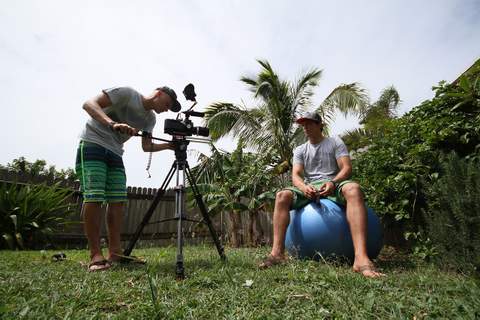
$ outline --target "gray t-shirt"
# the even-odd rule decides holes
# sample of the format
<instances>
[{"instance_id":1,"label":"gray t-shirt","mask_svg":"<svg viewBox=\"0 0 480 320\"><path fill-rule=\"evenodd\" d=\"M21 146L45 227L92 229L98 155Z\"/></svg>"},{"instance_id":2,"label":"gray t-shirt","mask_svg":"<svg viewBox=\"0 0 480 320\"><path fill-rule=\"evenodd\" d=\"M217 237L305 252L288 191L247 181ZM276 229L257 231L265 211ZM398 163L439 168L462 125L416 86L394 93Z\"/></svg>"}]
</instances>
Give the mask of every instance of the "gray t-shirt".
<instances>
[{"instance_id":1,"label":"gray t-shirt","mask_svg":"<svg viewBox=\"0 0 480 320\"><path fill-rule=\"evenodd\" d=\"M306 183L310 183L317 180L333 179L339 171L339 168L336 160L343 156L349 156L348 151L343 141L338 137L325 137L319 144L313 144L307 142L295 148L293 154L293 164L300 164L304 166L304 178Z\"/></svg>"},{"instance_id":2,"label":"gray t-shirt","mask_svg":"<svg viewBox=\"0 0 480 320\"><path fill-rule=\"evenodd\" d=\"M141 95L136 91L129 87L114 87L102 91L110 98L112 105L102 110L114 121L120 123L125 123L140 130L148 132L152 132L156 122L155 113L150 110L145 110L142 101ZM115 153L121 156L124 152L123 145L131 136L117 132L113 132L109 127L104 125L91 117L86 124L86 126L80 136L82 140L98 144Z\"/></svg>"}]
</instances>

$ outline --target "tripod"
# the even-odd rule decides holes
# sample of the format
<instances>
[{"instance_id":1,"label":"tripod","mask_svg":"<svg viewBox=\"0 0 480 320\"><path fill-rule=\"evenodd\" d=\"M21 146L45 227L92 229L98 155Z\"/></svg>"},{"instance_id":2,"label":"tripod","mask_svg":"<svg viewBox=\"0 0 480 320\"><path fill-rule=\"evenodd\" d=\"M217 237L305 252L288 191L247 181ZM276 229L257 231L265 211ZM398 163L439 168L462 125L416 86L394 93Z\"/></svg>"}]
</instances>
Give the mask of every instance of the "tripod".
<instances>
[{"instance_id":1,"label":"tripod","mask_svg":"<svg viewBox=\"0 0 480 320\"><path fill-rule=\"evenodd\" d=\"M133 249L142 232L143 228L147 225L157 206L164 195L167 187L176 171L175 204L175 214L174 218L164 219L153 223L159 223L173 220L177 220L177 241L176 264L176 279L183 279L185 278L183 259L183 221L188 221L199 222L199 221L188 219L185 213L185 175L187 179L192 190L197 204L203 217L203 221L207 226L215 245L219 255L222 260L226 259L223 246L220 242L207 211L201 195L193 178L188 164L186 151L189 141L184 137L179 138L175 138L171 141L165 140L174 144L175 148L175 160L161 187L158 191L151 205L145 214L141 222L138 226L132 238L124 251L124 256L129 256ZM182 181L180 181L180 172L182 172Z\"/></svg>"}]
</instances>

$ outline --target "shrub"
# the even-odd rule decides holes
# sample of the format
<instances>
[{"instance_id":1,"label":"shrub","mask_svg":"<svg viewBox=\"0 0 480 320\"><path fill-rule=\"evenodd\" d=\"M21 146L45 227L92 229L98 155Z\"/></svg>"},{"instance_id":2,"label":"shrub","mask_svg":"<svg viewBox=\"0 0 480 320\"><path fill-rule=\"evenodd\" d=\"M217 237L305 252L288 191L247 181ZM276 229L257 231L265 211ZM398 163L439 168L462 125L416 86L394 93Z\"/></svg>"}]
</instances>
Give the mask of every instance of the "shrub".
<instances>
[{"instance_id":1,"label":"shrub","mask_svg":"<svg viewBox=\"0 0 480 320\"><path fill-rule=\"evenodd\" d=\"M355 178L364 186L369 204L381 215L388 228L395 226L407 232L417 232L424 224L422 210L427 207L426 192L421 182L429 183L439 177L441 164L440 155L454 151L462 158L478 158L480 149L480 80L480 68L476 76L459 78L458 84L447 84L443 81L435 89L435 97L422 103L400 118L386 122L382 134L373 137L367 151L357 154L353 162Z\"/></svg>"},{"instance_id":2,"label":"shrub","mask_svg":"<svg viewBox=\"0 0 480 320\"><path fill-rule=\"evenodd\" d=\"M0 185L0 233L2 237L3 247L5 244L12 249L17 248L32 248L46 241L49 235L53 233L54 229L64 223L64 216L70 213L74 210L75 206L68 201L72 191L64 188L60 188L58 184L51 186L45 184L33 185L28 185L2 182Z\"/></svg>"},{"instance_id":3,"label":"shrub","mask_svg":"<svg viewBox=\"0 0 480 320\"><path fill-rule=\"evenodd\" d=\"M453 153L448 155L442 163L442 171L440 177L430 187L426 188L428 206L424 212L426 227L426 236L436 248L437 255L435 261L443 267L450 268L466 272L471 272L480 266L480 180L479 161L462 159L457 155Z\"/></svg>"}]
</instances>

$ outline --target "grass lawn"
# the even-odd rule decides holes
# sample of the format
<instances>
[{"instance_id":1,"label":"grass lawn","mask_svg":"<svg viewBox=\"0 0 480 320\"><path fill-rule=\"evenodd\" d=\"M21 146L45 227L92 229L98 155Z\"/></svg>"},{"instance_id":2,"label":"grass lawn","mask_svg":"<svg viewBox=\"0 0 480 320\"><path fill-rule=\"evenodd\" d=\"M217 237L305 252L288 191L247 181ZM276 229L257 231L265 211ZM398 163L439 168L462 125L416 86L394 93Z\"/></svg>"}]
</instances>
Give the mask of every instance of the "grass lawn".
<instances>
[{"instance_id":1,"label":"grass lawn","mask_svg":"<svg viewBox=\"0 0 480 320\"><path fill-rule=\"evenodd\" d=\"M66 250L67 260L53 263L50 258L54 251L41 252L37 251L0 251L0 318L9 319L259 319L438 319L474 319L480 317L480 291L478 282L473 278L451 273L441 272L432 266L413 263L406 257L384 254L378 265L388 276L380 280L369 280L351 272L349 266L320 263L309 261L294 261L284 266L279 266L263 271L256 269L256 263L268 252L268 248L252 249L227 249L228 262L223 264L212 246L190 246L185 248L185 267L187 279L178 282L174 278L175 247L134 250L134 254L147 257L148 265L116 265L106 272L87 273L84 265L87 257L87 251Z\"/></svg>"}]
</instances>

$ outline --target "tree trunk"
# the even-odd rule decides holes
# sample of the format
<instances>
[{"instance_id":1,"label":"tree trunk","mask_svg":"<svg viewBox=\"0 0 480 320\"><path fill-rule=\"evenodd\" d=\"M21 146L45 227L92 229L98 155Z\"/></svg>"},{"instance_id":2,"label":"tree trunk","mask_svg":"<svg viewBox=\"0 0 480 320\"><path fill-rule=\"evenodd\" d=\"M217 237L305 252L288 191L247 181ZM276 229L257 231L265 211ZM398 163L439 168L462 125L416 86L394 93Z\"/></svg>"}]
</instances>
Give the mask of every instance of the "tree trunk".
<instances>
[{"instance_id":1,"label":"tree trunk","mask_svg":"<svg viewBox=\"0 0 480 320\"><path fill-rule=\"evenodd\" d=\"M229 215L230 219L230 240L231 246L236 248L241 246L241 237L240 230L241 222L241 218L238 212L234 211L231 211Z\"/></svg>"},{"instance_id":2,"label":"tree trunk","mask_svg":"<svg viewBox=\"0 0 480 320\"><path fill-rule=\"evenodd\" d=\"M248 214L249 214L248 227L248 232L247 236L248 246L256 246L254 226L255 222L255 216L256 212L252 211L249 211Z\"/></svg>"},{"instance_id":3,"label":"tree trunk","mask_svg":"<svg viewBox=\"0 0 480 320\"><path fill-rule=\"evenodd\" d=\"M249 218L248 233L248 237L249 245L252 246L257 246L261 244L261 240L263 237L263 231L261 227L260 220L260 215L259 217L260 212L256 211L249 211Z\"/></svg>"}]
</instances>

